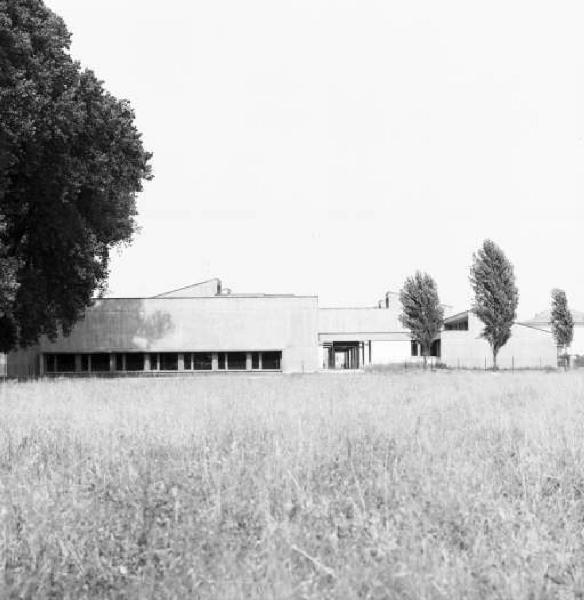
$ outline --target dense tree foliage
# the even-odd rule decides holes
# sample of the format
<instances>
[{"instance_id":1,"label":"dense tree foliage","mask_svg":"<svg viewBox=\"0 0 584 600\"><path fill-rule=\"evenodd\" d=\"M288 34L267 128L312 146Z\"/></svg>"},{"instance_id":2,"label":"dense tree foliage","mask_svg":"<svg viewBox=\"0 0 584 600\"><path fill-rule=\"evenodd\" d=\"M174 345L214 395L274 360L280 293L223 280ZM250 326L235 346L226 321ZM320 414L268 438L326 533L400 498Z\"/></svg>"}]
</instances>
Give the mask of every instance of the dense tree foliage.
<instances>
[{"instance_id":1,"label":"dense tree foliage","mask_svg":"<svg viewBox=\"0 0 584 600\"><path fill-rule=\"evenodd\" d=\"M112 247L130 240L135 230L136 195L142 188L142 180L150 178L149 154L143 148L141 137L134 124L134 114L128 102L113 97L91 71L82 69L69 55L70 36L63 21L46 7L41 0L0 0L0 345L4 351L16 342L25 345L32 343L43 333L53 339L60 329L67 333L96 293L103 290L107 279L109 254Z\"/></svg>"},{"instance_id":2,"label":"dense tree foliage","mask_svg":"<svg viewBox=\"0 0 584 600\"><path fill-rule=\"evenodd\" d=\"M574 327L573 317L569 308L565 291L558 289L553 289L551 294L552 298L551 315L551 323L553 336L560 351L565 354L573 339ZM568 359L564 358L566 367Z\"/></svg>"},{"instance_id":3,"label":"dense tree foliage","mask_svg":"<svg viewBox=\"0 0 584 600\"><path fill-rule=\"evenodd\" d=\"M516 286L513 266L499 247L490 240L485 240L482 246L473 256L473 263L471 268L470 279L475 296L473 311L484 324L482 335L491 346L493 357L493 368L497 369L497 354L510 338L512 326L515 320L518 301L518 290Z\"/></svg>"},{"instance_id":4,"label":"dense tree foliage","mask_svg":"<svg viewBox=\"0 0 584 600\"><path fill-rule=\"evenodd\" d=\"M404 327L410 331L413 339L420 344L425 368L427 364L427 358L430 354L432 344L440 332L443 322L444 310L440 303L436 283L430 275L417 271L413 277L408 277L400 291L399 296L402 306L402 313L399 318Z\"/></svg>"}]
</instances>

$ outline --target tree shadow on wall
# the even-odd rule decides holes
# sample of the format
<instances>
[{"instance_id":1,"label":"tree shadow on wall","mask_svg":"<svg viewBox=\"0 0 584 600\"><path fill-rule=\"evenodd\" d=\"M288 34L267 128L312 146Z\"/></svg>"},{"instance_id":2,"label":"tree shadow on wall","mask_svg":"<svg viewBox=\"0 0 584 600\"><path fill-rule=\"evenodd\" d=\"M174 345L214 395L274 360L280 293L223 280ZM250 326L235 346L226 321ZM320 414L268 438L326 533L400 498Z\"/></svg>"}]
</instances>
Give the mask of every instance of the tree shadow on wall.
<instances>
[{"instance_id":1,"label":"tree shadow on wall","mask_svg":"<svg viewBox=\"0 0 584 600\"><path fill-rule=\"evenodd\" d=\"M105 331L109 339L109 346L116 348L147 350L174 331L176 328L171 311L157 309L151 311L147 310L147 299L99 299L88 310L83 321L76 325L71 337L84 334L84 330L88 327L101 342L105 337Z\"/></svg>"}]
</instances>

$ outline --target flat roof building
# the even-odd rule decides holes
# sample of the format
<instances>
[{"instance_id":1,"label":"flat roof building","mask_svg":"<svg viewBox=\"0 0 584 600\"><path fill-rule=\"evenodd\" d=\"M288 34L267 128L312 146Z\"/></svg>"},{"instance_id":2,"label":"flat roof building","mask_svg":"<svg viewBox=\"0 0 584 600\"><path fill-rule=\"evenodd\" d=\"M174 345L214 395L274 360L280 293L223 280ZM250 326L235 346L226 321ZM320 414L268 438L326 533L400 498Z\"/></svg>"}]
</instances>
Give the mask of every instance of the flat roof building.
<instances>
[{"instance_id":1,"label":"flat roof building","mask_svg":"<svg viewBox=\"0 0 584 600\"><path fill-rule=\"evenodd\" d=\"M420 349L399 321L400 307L397 294L388 292L376 307L354 308L319 308L317 296L296 296L292 294L240 294L224 288L220 280L216 278L146 298L113 298L97 299L67 337L59 336L54 342L43 336L37 345L10 353L7 359L8 377L25 377L67 375L151 375L241 371L256 372L311 372L334 369L357 369L369 366L421 361ZM432 345L433 359L452 367L481 367L491 360L488 345L480 336L481 323L467 311L445 319L445 329ZM550 333L526 325L516 324L511 341L501 352L501 366L506 366L508 353L514 366L555 366L556 352Z\"/></svg>"}]
</instances>

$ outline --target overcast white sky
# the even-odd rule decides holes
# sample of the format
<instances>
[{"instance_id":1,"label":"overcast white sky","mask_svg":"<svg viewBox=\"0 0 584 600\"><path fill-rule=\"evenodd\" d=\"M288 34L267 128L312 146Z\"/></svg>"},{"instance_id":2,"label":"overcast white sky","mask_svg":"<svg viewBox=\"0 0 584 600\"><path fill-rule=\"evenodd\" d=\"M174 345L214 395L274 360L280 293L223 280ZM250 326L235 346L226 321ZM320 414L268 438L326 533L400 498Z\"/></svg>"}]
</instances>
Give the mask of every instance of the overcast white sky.
<instances>
[{"instance_id":1,"label":"overcast white sky","mask_svg":"<svg viewBox=\"0 0 584 600\"><path fill-rule=\"evenodd\" d=\"M47 4L64 18L73 36L72 54L98 74L112 93L131 100L146 147L154 153L155 180L147 185L138 202L142 230L131 247L115 253L109 295L150 295L218 275L232 290L319 294L321 305L372 305L386 289L398 290L406 276L420 268L436 278L442 301L461 309L471 301L468 272L472 254L486 236L499 243L514 264L520 291L519 317L527 317L548 306L551 287L565 288L571 306L584 310L582 233L584 222L584 6L583 2L431 0L384 1L308 0L47 0Z\"/></svg>"}]
</instances>

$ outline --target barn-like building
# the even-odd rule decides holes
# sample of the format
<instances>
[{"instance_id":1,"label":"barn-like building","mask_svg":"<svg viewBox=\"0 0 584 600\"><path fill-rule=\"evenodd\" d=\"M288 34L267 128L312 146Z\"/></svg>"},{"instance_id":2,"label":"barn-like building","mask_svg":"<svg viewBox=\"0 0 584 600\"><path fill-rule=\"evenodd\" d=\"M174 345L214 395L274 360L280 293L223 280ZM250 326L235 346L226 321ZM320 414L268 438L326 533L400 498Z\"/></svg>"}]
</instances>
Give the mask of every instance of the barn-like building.
<instances>
[{"instance_id":1,"label":"barn-like building","mask_svg":"<svg viewBox=\"0 0 584 600\"><path fill-rule=\"evenodd\" d=\"M400 306L396 293L388 293L376 306L360 308L320 308L317 296L297 296L290 294L241 294L225 289L218 278L147 298L113 298L97 299L67 337L61 336L54 342L42 337L37 346L8 354L7 369L8 377L25 377L67 375L150 375L240 371L259 372L313 372L321 370L359 369L373 365L404 364L421 361L420 350L399 321ZM432 347L433 360L452 367L482 368L491 364L489 345L480 337L480 324L470 312L449 316L445 321L445 328ZM551 334L536 327L516 324L510 343L501 351L500 366L531 367L556 366L557 355Z\"/></svg>"}]
</instances>

